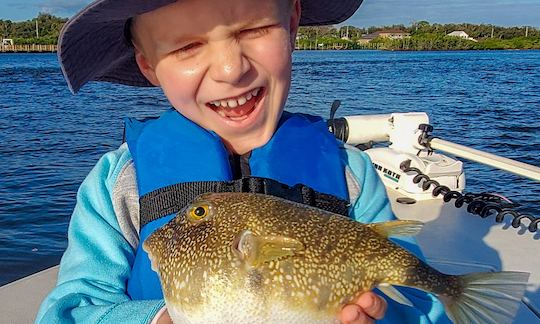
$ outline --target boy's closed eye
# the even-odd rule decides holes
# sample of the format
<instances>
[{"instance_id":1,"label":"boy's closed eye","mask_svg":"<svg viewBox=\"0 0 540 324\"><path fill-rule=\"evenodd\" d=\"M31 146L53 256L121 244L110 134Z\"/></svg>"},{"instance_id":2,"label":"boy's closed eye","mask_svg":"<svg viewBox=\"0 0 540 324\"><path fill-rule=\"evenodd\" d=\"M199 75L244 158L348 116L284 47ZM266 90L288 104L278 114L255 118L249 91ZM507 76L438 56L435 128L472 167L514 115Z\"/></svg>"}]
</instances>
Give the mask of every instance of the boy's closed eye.
<instances>
[{"instance_id":1,"label":"boy's closed eye","mask_svg":"<svg viewBox=\"0 0 540 324\"><path fill-rule=\"evenodd\" d=\"M188 44L181 47L175 51L177 56L183 57L187 57L191 55L196 53L196 51L204 44L201 42L194 42Z\"/></svg>"},{"instance_id":2,"label":"boy's closed eye","mask_svg":"<svg viewBox=\"0 0 540 324\"><path fill-rule=\"evenodd\" d=\"M252 28L248 28L240 31L239 36L241 38L249 38L247 39L260 37L266 35L270 32L271 28L276 27L273 25L267 25L269 26L264 26Z\"/></svg>"}]
</instances>

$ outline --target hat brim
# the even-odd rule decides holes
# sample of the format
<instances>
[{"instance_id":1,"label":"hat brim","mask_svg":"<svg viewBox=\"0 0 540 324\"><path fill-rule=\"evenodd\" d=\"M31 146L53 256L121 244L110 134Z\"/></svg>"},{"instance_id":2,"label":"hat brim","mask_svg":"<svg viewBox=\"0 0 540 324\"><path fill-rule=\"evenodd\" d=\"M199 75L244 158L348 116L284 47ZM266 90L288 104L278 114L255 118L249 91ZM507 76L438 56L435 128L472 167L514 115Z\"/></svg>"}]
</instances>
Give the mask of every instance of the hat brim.
<instances>
[{"instance_id":1,"label":"hat brim","mask_svg":"<svg viewBox=\"0 0 540 324\"><path fill-rule=\"evenodd\" d=\"M83 9L66 23L60 32L57 55L65 78L71 91L75 94L85 84L89 81L104 81L142 87L152 86L141 73L136 63L133 48L125 36L126 23L128 19L138 15L172 3L177 0L154 0L150 1L136 0L96 0ZM308 0L301 0L302 8L300 26L328 25L339 23L350 17L358 8L363 0L342 0L338 1Z\"/></svg>"}]
</instances>

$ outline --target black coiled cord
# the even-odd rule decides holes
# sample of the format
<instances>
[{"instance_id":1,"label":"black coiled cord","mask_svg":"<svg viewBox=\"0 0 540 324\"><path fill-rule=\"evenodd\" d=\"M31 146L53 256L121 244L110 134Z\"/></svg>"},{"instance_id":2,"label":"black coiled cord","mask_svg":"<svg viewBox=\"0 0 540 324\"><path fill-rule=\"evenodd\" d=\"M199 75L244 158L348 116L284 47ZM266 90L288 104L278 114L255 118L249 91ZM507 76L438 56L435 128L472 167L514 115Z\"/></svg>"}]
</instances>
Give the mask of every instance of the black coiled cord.
<instances>
[{"instance_id":1,"label":"black coiled cord","mask_svg":"<svg viewBox=\"0 0 540 324\"><path fill-rule=\"evenodd\" d=\"M418 174L412 179L415 184L422 182L422 189L425 191L434 186L432 194L435 197L442 195L445 202L449 202L455 200L454 204L458 209L467 204L467 210L469 213L476 214L486 219L489 215L495 215L495 222L502 223L507 215L513 218L511 223L512 227L517 228L521 227L523 219L528 219L530 222L527 228L530 232L537 232L540 219L531 215L522 214L512 209L515 205L502 199L501 197L487 193L474 194L470 193L463 194L452 190L448 187L443 185L424 174L417 168L410 166L412 160L406 160L400 164L400 169L404 172L414 172Z\"/></svg>"}]
</instances>

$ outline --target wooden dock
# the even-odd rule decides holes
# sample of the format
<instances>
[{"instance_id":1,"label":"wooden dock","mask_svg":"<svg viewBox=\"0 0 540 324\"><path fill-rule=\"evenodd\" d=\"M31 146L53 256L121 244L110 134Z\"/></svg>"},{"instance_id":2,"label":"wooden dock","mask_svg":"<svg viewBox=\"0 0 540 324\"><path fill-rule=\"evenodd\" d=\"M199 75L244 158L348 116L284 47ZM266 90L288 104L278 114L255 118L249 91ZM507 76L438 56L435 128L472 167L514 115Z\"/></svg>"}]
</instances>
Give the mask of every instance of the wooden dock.
<instances>
[{"instance_id":1,"label":"wooden dock","mask_svg":"<svg viewBox=\"0 0 540 324\"><path fill-rule=\"evenodd\" d=\"M371 43L357 44L354 46L349 46L349 44L336 43L330 44L319 44L316 47L315 43L304 43L300 44L297 42L295 46L295 50L347 50L351 49L364 50L379 50L383 47L381 43Z\"/></svg>"},{"instance_id":2,"label":"wooden dock","mask_svg":"<svg viewBox=\"0 0 540 324\"><path fill-rule=\"evenodd\" d=\"M57 45L50 45L29 44L25 45L0 45L0 53L36 53L57 52Z\"/></svg>"}]
</instances>

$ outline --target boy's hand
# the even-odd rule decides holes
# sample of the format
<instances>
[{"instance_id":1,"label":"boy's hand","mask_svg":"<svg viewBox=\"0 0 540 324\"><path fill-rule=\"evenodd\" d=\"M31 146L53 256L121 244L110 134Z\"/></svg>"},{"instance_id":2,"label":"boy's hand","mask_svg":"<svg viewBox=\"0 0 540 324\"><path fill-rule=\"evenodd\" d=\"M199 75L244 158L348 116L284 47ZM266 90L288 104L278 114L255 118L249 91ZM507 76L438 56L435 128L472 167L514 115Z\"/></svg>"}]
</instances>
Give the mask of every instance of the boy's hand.
<instances>
[{"instance_id":1,"label":"boy's hand","mask_svg":"<svg viewBox=\"0 0 540 324\"><path fill-rule=\"evenodd\" d=\"M160 311L160 313L158 313L156 318L150 323L152 324L171 324L173 323L167 310L165 308L164 311Z\"/></svg>"},{"instance_id":2,"label":"boy's hand","mask_svg":"<svg viewBox=\"0 0 540 324\"><path fill-rule=\"evenodd\" d=\"M378 319L382 319L386 313L387 305L386 301L381 297L370 291L362 294L355 302L355 303L344 306L339 316L339 320L344 324L349 324L374 323Z\"/></svg>"}]
</instances>

